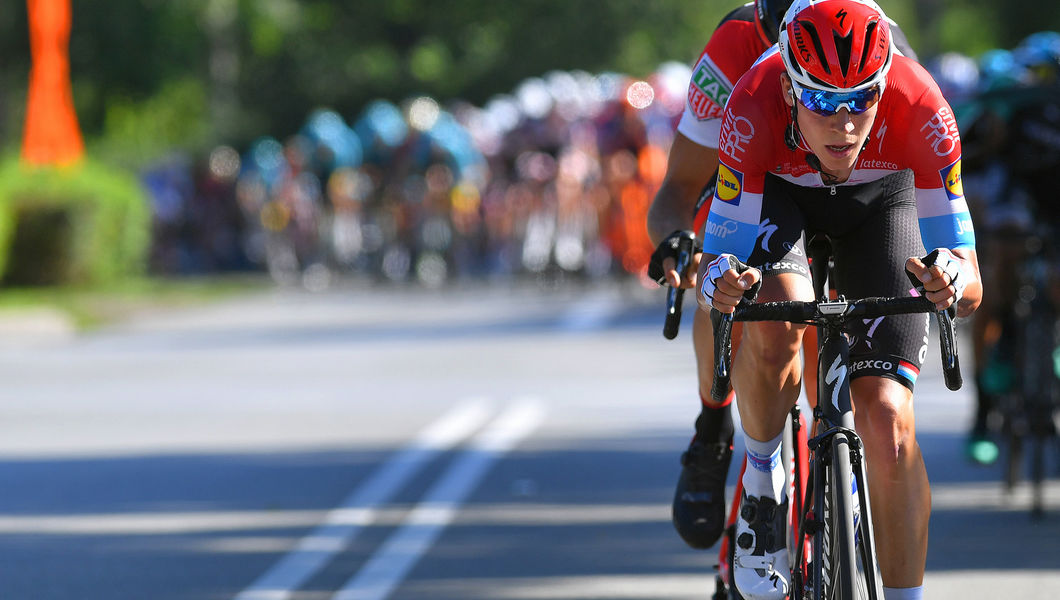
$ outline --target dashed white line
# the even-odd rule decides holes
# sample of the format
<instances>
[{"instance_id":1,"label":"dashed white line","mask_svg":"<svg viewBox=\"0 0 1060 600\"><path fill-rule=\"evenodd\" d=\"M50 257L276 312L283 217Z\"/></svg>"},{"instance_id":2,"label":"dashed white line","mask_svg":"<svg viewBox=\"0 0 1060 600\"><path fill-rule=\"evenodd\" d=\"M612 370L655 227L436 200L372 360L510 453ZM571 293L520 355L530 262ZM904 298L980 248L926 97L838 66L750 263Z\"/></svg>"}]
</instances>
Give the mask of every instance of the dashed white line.
<instances>
[{"instance_id":1,"label":"dashed white line","mask_svg":"<svg viewBox=\"0 0 1060 600\"><path fill-rule=\"evenodd\" d=\"M378 507L384 504L434 458L459 444L485 423L490 413L489 404L481 399L462 404L428 427L415 440L385 463L335 509L329 512L323 523L303 538L295 548L251 585L236 596L234 600L285 600L324 566L339 552L345 549L359 532L376 519Z\"/></svg>"},{"instance_id":2,"label":"dashed white line","mask_svg":"<svg viewBox=\"0 0 1060 600\"><path fill-rule=\"evenodd\" d=\"M510 407L476 437L468 449L463 452L443 476L428 492L424 499L410 514L400 529L392 535L354 577L334 596L332 600L383 600L387 598L455 517L460 507L494 463L535 429L544 418L544 408L538 401L526 401Z\"/></svg>"}]
</instances>

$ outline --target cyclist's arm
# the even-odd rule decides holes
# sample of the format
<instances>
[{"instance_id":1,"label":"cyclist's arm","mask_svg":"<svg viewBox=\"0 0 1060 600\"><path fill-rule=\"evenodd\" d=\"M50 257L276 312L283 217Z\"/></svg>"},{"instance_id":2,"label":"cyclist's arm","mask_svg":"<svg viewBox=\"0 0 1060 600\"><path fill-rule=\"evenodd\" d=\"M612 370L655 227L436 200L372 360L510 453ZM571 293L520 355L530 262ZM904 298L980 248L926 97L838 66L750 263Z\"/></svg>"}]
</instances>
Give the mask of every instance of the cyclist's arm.
<instances>
[{"instance_id":1,"label":"cyclist's arm","mask_svg":"<svg viewBox=\"0 0 1060 600\"><path fill-rule=\"evenodd\" d=\"M960 277L959 285L951 285L950 274L944 275L938 267L926 268L915 257L906 262L913 273L923 280L925 275L930 279L924 285L927 297L943 309L957 300L958 317L968 316L980 305L983 291L977 258L974 228L964 192L961 168L961 141L954 113L930 75L918 64L908 61L903 64L909 69L904 76L922 91L910 108L906 119L912 126L904 129L905 139L899 143L909 159L914 174L918 221L925 250L946 249L956 260L949 273Z\"/></svg>"},{"instance_id":2,"label":"cyclist's arm","mask_svg":"<svg viewBox=\"0 0 1060 600\"><path fill-rule=\"evenodd\" d=\"M963 271L970 276L961 299L957 304L957 315L962 318L968 316L978 308L981 303L984 290L982 285L976 250L972 248L956 248L951 251L964 262Z\"/></svg>"},{"instance_id":3,"label":"cyclist's arm","mask_svg":"<svg viewBox=\"0 0 1060 600\"><path fill-rule=\"evenodd\" d=\"M670 150L666 174L649 210L647 220L648 232L653 244L657 246L671 233L678 230L692 230L697 200L717 169L718 149L700 145L677 132ZM692 277L695 273L699 258L697 254L693 259L685 280L678 283L673 259L663 260L663 266L669 285L694 286Z\"/></svg>"},{"instance_id":4,"label":"cyclist's arm","mask_svg":"<svg viewBox=\"0 0 1060 600\"><path fill-rule=\"evenodd\" d=\"M675 230L692 230L696 203L702 190L711 179L718 166L718 150L698 144L679 132L675 136L669 155L666 175L648 213L648 230L653 243L657 245L668 235Z\"/></svg>"}]
</instances>

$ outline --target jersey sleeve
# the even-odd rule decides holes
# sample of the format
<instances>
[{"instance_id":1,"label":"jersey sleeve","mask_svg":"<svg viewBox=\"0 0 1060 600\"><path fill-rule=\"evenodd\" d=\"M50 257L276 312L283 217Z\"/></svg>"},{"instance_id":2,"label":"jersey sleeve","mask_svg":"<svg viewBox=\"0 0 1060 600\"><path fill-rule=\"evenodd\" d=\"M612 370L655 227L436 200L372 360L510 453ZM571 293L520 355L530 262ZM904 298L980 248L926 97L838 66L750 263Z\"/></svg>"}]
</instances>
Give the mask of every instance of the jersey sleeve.
<instances>
[{"instance_id":1,"label":"jersey sleeve","mask_svg":"<svg viewBox=\"0 0 1060 600\"><path fill-rule=\"evenodd\" d=\"M911 156L915 180L918 216L922 240L926 248L975 248L975 238L969 209L963 190L961 171L961 143L956 119L952 110L929 75L924 71L921 77L926 77L927 91L923 94L910 114L907 145Z\"/></svg>"},{"instance_id":2,"label":"jersey sleeve","mask_svg":"<svg viewBox=\"0 0 1060 600\"><path fill-rule=\"evenodd\" d=\"M773 149L770 143L777 138L768 131L769 124L750 96L742 95L727 106L721 123L718 176L714 196L704 230L704 251L713 254L731 253L743 261L748 260L757 240L762 210L762 200L768 161Z\"/></svg>"},{"instance_id":3,"label":"jersey sleeve","mask_svg":"<svg viewBox=\"0 0 1060 600\"><path fill-rule=\"evenodd\" d=\"M716 148L721 127L723 109L735 84L763 50L753 23L735 19L722 21L711 37L694 67L690 81L684 111L676 130L694 142L706 147Z\"/></svg>"}]
</instances>

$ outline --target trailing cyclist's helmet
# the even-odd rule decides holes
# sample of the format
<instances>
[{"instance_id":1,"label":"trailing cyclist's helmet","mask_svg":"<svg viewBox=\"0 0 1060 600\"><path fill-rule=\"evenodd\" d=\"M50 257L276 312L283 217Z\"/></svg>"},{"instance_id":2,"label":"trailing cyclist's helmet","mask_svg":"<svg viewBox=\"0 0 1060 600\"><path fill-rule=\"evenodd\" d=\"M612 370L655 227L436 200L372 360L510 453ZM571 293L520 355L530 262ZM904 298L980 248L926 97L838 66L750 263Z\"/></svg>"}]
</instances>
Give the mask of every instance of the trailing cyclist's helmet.
<instances>
[{"instance_id":1,"label":"trailing cyclist's helmet","mask_svg":"<svg viewBox=\"0 0 1060 600\"><path fill-rule=\"evenodd\" d=\"M755 20L760 36L771 45L777 43L780 27L784 19L785 14L793 0L755 0Z\"/></svg>"},{"instance_id":2,"label":"trailing cyclist's helmet","mask_svg":"<svg viewBox=\"0 0 1060 600\"><path fill-rule=\"evenodd\" d=\"M871 0L795 0L787 11L779 38L780 52L788 75L797 86L806 89L834 92L853 92L879 86L881 93L892 61L893 47L888 21L877 4Z\"/></svg>"}]
</instances>

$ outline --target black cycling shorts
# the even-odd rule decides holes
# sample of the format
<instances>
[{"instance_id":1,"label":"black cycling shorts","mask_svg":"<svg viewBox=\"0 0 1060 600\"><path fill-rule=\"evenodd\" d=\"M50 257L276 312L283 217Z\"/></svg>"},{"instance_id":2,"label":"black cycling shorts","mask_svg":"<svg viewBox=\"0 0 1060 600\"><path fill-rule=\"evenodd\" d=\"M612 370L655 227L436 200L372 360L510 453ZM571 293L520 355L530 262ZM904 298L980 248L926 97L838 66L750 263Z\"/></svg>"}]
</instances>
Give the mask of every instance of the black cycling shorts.
<instances>
[{"instance_id":1,"label":"black cycling shorts","mask_svg":"<svg viewBox=\"0 0 1060 600\"><path fill-rule=\"evenodd\" d=\"M903 268L908 257L924 255L917 216L913 173L905 170L866 184L817 188L799 186L772 175L766 176L759 236L748 262L768 276L783 273L795 273L811 278L805 251L807 240L822 234L831 242L834 266L832 286L838 293L848 298L908 295L911 286ZM928 342L929 314L914 314L883 317L851 323L847 330L850 341L851 377L880 376L893 379L912 389L926 357Z\"/></svg>"}]
</instances>

